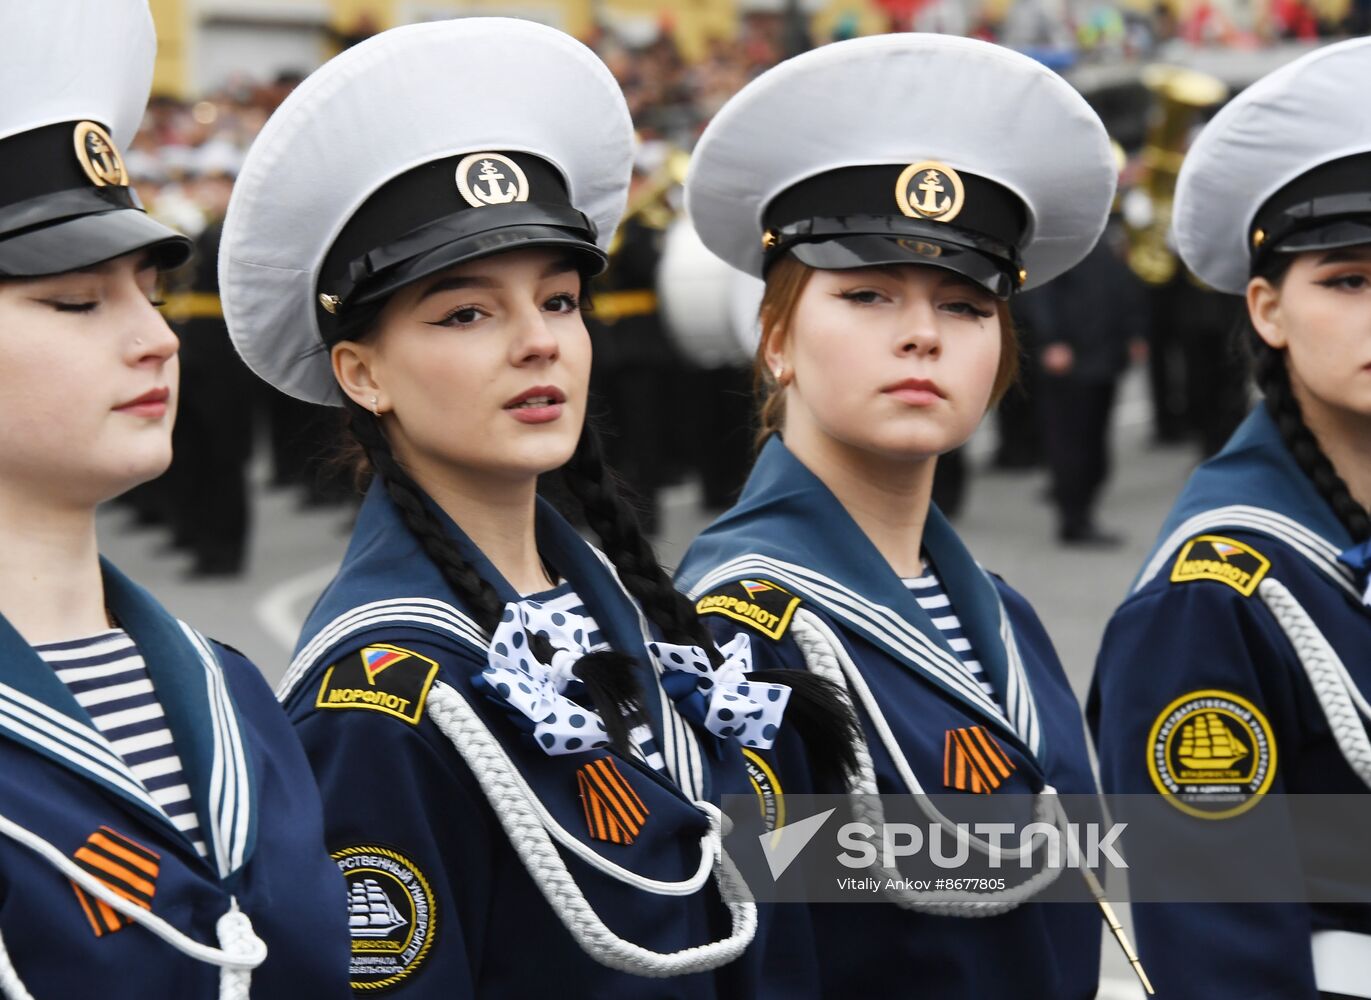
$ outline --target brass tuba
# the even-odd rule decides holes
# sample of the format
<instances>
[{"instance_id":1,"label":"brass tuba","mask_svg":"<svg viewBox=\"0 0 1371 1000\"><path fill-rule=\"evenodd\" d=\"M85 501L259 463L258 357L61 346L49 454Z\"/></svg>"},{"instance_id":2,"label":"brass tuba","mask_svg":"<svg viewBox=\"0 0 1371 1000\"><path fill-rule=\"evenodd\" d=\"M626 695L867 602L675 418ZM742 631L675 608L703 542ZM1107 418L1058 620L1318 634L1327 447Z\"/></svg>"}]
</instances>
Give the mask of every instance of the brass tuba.
<instances>
[{"instance_id":1,"label":"brass tuba","mask_svg":"<svg viewBox=\"0 0 1371 1000\"><path fill-rule=\"evenodd\" d=\"M1175 276L1178 260L1168 241L1176 182L1192 128L1202 111L1225 100L1229 88L1218 78L1191 69L1154 63L1143 70L1142 83L1155 97L1142 158L1143 180L1124 198L1123 212L1130 244L1127 259L1132 270L1144 281L1152 285L1165 285Z\"/></svg>"}]
</instances>

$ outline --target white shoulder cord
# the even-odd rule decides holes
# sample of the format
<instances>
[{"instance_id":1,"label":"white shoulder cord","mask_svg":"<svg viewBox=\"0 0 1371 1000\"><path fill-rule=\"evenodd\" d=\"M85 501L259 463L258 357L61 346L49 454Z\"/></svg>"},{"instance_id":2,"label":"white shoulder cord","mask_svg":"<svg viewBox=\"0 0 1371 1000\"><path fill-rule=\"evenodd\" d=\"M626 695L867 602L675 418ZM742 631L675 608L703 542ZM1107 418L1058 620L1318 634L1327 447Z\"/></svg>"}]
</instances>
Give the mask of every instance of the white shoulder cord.
<instances>
[{"instance_id":1,"label":"white shoulder cord","mask_svg":"<svg viewBox=\"0 0 1371 1000\"><path fill-rule=\"evenodd\" d=\"M1287 587L1268 575L1258 586L1258 593L1290 641L1324 713L1339 749L1348 764L1365 785L1371 788L1371 742L1361 718L1371 719L1371 709L1332 646Z\"/></svg>"},{"instance_id":2,"label":"white shoulder cord","mask_svg":"<svg viewBox=\"0 0 1371 1000\"><path fill-rule=\"evenodd\" d=\"M34 851L88 893L100 899L113 909L146 929L189 957L220 968L219 1000L248 1000L251 974L266 958L267 946L254 932L249 918L238 909L236 900L231 900L230 909L217 921L216 930L220 947L216 948L193 940L162 918L125 899L75 863L49 842L4 816L0 816L0 833ZM0 939L0 989L8 1000L33 1000L22 983Z\"/></svg>"},{"instance_id":3,"label":"white shoulder cord","mask_svg":"<svg viewBox=\"0 0 1371 1000\"><path fill-rule=\"evenodd\" d=\"M545 810L501 745L457 689L436 680L427 696L427 715L458 751L478 781L517 854L558 917L584 951L604 966L639 976L662 978L716 969L736 959L750 944L757 929L757 907L753 901L727 902L733 918L730 937L671 953L655 952L618 936L604 924L576 883L554 843L553 838L599 870L634 887L661 895L687 895L699 889L717 857L716 880L725 899L739 897L743 882L721 844L723 816L717 807L705 801L693 803L708 816L709 829L701 843L701 865L696 874L684 882L670 883L644 878L605 859L563 830Z\"/></svg>"},{"instance_id":4,"label":"white shoulder cord","mask_svg":"<svg viewBox=\"0 0 1371 1000\"><path fill-rule=\"evenodd\" d=\"M850 693L854 690L908 789L925 815L953 834L960 835L957 826L930 803L898 744L868 685L838 637L820 618L804 609L797 609L789 629L810 671ZM965 893L950 891L921 891L887 888L885 894L901 908L943 916L968 917L993 916L1008 912L1046 888L1060 875L1060 867L1046 867L1022 883L984 899L968 900ZM859 734L854 748L858 768L849 783L855 817L879 829L884 826L873 762L865 739ZM1054 789L1048 786L1034 798L1034 821L1054 823L1066 835L1067 819ZM980 853L988 854L995 849L1002 858L1020 858L1025 852L1023 848L995 848L980 838L970 837L966 841ZM896 870L882 869L883 875L901 885L907 881Z\"/></svg>"}]
</instances>

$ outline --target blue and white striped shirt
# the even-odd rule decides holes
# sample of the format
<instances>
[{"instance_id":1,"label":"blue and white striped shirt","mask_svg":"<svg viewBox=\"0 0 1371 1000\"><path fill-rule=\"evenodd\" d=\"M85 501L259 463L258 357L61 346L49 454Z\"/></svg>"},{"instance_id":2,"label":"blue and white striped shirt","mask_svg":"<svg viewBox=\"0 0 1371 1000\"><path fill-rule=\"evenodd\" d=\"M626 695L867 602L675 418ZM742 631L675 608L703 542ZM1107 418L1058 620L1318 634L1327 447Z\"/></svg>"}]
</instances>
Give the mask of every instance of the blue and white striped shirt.
<instances>
[{"instance_id":1,"label":"blue and white striped shirt","mask_svg":"<svg viewBox=\"0 0 1371 1000\"><path fill-rule=\"evenodd\" d=\"M33 647L40 657L51 666L81 706L89 713L97 728L158 805L203 857L208 855L184 770L163 710L142 657L129 635L119 628L87 637Z\"/></svg>"},{"instance_id":2,"label":"blue and white striped shirt","mask_svg":"<svg viewBox=\"0 0 1371 1000\"><path fill-rule=\"evenodd\" d=\"M913 593L920 607L928 613L935 627L939 629L951 648L956 653L970 676L992 700L998 701L997 696L962 627L949 598L931 564L925 563L923 574L919 577L902 579L902 583Z\"/></svg>"}]
</instances>

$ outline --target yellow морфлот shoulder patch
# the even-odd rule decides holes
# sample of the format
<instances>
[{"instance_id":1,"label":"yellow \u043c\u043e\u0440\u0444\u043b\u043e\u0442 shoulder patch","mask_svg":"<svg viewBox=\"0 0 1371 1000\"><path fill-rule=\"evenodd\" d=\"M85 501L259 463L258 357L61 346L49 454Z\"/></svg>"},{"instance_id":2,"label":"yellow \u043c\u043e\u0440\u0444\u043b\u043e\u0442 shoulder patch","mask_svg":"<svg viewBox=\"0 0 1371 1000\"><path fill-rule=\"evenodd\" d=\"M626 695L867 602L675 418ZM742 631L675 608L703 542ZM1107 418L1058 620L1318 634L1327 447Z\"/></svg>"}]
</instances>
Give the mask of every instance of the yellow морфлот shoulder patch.
<instances>
[{"instance_id":1,"label":"yellow \u043c\u043e\u0440\u0444\u043b\u043e\u0442 shoulder patch","mask_svg":"<svg viewBox=\"0 0 1371 1000\"><path fill-rule=\"evenodd\" d=\"M788 628L795 610L801 604L801 599L778 585L766 580L745 579L725 585L696 601L697 614L719 614L746 625L772 639L780 639Z\"/></svg>"},{"instance_id":2,"label":"yellow \u043c\u043e\u0440\u0444\u043b\u043e\u0442 shoulder patch","mask_svg":"<svg viewBox=\"0 0 1371 1000\"><path fill-rule=\"evenodd\" d=\"M1245 596L1251 596L1271 565L1269 560L1247 544L1228 537L1205 534L1191 539L1182 547L1170 575L1171 582L1180 583L1204 580L1213 580L1226 584Z\"/></svg>"},{"instance_id":3,"label":"yellow \u043c\u043e\u0440\u0444\u043b\u043e\u0442 shoulder patch","mask_svg":"<svg viewBox=\"0 0 1371 1000\"><path fill-rule=\"evenodd\" d=\"M438 665L434 660L402 647L382 643L369 645L346 656L326 669L314 705L321 709L359 709L383 712L416 726L420 720L428 691L437 675Z\"/></svg>"}]
</instances>

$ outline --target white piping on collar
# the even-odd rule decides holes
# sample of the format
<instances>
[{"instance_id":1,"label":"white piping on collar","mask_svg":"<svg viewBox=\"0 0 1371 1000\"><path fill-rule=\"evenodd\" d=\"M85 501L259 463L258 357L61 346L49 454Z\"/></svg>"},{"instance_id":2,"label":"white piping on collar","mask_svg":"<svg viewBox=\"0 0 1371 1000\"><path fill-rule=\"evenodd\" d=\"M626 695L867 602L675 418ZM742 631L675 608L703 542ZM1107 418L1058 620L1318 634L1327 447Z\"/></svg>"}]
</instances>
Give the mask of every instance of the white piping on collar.
<instances>
[{"instance_id":1,"label":"white piping on collar","mask_svg":"<svg viewBox=\"0 0 1371 1000\"><path fill-rule=\"evenodd\" d=\"M783 582L789 577L797 582L797 589L812 595L816 603L861 631L898 651L914 665L960 694L984 713L1003 722L1027 742L1026 731L1037 732L1036 711L1030 700L1021 707L1019 697L1015 695L1016 709L1030 713L1023 729L1011 723L1005 712L969 675L959 661L891 609L873 602L823 574L795 564L753 553L734 558L705 576L689 591L692 599L717 586L749 576L774 577ZM1020 667L1018 682L1027 686ZM1001 604L1001 622L1005 625L1004 612ZM1011 663L1010 675L1015 674Z\"/></svg>"},{"instance_id":2,"label":"white piping on collar","mask_svg":"<svg viewBox=\"0 0 1371 1000\"><path fill-rule=\"evenodd\" d=\"M408 597L375 601L349 609L321 629L296 655L277 689L277 700L284 701L327 649L342 639L370 625L393 621L400 625L411 623L420 628L437 626L439 630L463 640L485 655L488 650L488 640L474 620L451 605L435 599L416 597Z\"/></svg>"},{"instance_id":3,"label":"white piping on collar","mask_svg":"<svg viewBox=\"0 0 1371 1000\"><path fill-rule=\"evenodd\" d=\"M1267 535L1289 546L1304 556L1336 584L1359 601L1361 597L1355 586L1351 570L1336 559L1341 551L1336 545L1299 522L1277 512L1248 505L1231 505L1212 509L1190 517L1175 529L1159 547L1144 569L1132 591L1136 593L1153 580L1173 557L1179 545L1188 538L1199 533L1227 528L1248 530Z\"/></svg>"},{"instance_id":4,"label":"white piping on collar","mask_svg":"<svg viewBox=\"0 0 1371 1000\"><path fill-rule=\"evenodd\" d=\"M218 658L204 637L184 622L180 622L181 628L199 655L204 669L212 723L214 749L210 785L211 836L216 863L221 879L244 865L254 806L243 738Z\"/></svg>"},{"instance_id":5,"label":"white piping on collar","mask_svg":"<svg viewBox=\"0 0 1371 1000\"><path fill-rule=\"evenodd\" d=\"M0 725L25 741L42 747L143 804L150 810L170 823L164 811L152 798L101 734L24 693L0 683Z\"/></svg>"}]
</instances>

